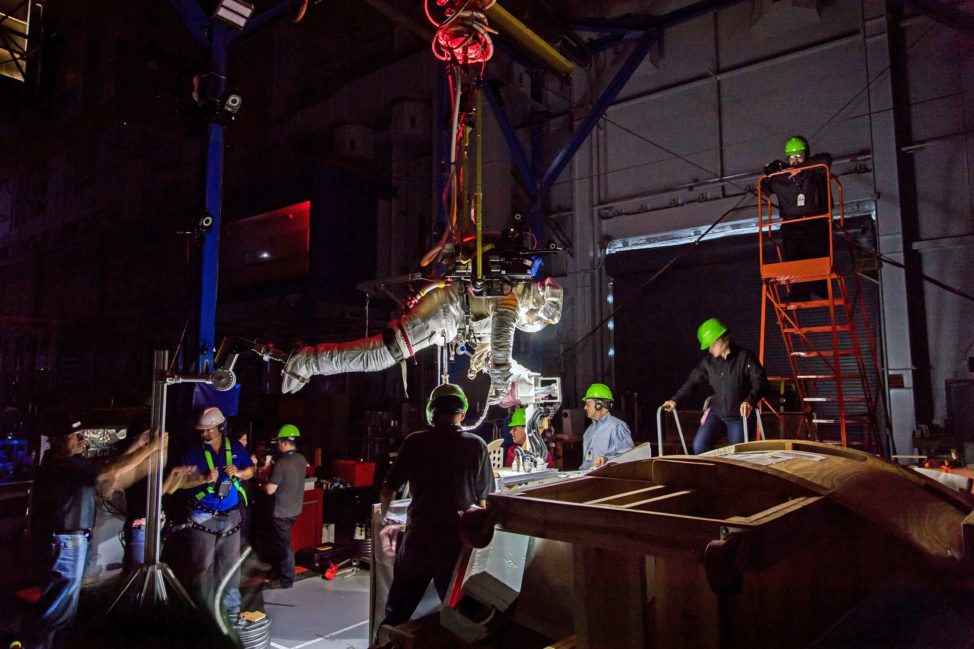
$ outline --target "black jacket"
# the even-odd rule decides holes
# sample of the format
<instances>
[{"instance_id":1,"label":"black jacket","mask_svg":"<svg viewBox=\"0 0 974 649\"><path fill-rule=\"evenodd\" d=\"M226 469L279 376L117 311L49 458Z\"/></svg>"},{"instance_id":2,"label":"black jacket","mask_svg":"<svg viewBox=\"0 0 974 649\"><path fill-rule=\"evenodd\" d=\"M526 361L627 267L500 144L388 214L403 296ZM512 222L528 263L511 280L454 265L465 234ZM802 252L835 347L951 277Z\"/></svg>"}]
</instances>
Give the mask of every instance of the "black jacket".
<instances>
[{"instance_id":1,"label":"black jacket","mask_svg":"<svg viewBox=\"0 0 974 649\"><path fill-rule=\"evenodd\" d=\"M713 389L714 395L711 404L712 414L719 417L738 417L740 404L745 400L755 407L767 391L767 379L765 371L754 354L748 350L732 345L727 359L714 357L709 353L690 374L687 380L671 399L678 403L689 395L695 386L706 383Z\"/></svg>"},{"instance_id":2,"label":"black jacket","mask_svg":"<svg viewBox=\"0 0 974 649\"><path fill-rule=\"evenodd\" d=\"M828 203L828 188L829 180L824 169L816 168L799 172L793 176L786 174L775 175L763 181L762 191L766 194L776 194L780 216L785 220L825 214L831 207ZM811 156L801 166L824 164L831 166L832 158L828 153ZM765 173L769 174L788 169L788 165L777 159L765 167ZM803 194L803 205L798 205L798 197Z\"/></svg>"}]
</instances>

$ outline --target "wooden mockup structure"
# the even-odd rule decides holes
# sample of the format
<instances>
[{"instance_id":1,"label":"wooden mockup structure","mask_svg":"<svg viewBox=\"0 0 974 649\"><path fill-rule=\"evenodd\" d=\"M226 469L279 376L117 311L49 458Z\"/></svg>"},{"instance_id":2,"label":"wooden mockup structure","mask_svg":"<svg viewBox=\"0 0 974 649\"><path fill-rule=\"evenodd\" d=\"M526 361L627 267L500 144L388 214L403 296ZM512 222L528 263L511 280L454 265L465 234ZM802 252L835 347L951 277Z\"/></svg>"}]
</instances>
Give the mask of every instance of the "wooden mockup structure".
<instances>
[{"instance_id":1,"label":"wooden mockup structure","mask_svg":"<svg viewBox=\"0 0 974 649\"><path fill-rule=\"evenodd\" d=\"M575 626L578 649L668 647L804 647L891 576L906 569L950 576L967 572L973 537L972 500L914 472L859 451L814 442L764 441L723 448L720 456L672 456L606 466L583 477L491 496L487 509L506 531L572 543L575 590Z\"/></svg>"}]
</instances>

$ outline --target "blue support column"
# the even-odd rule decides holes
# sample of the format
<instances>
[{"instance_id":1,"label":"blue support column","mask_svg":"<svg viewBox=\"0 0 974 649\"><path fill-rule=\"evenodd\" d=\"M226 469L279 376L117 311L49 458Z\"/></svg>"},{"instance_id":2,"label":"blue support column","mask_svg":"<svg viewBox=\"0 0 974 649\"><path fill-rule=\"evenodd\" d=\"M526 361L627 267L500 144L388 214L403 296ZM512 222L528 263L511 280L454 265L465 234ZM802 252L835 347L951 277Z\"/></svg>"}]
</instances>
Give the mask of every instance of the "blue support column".
<instances>
[{"instance_id":1,"label":"blue support column","mask_svg":"<svg viewBox=\"0 0 974 649\"><path fill-rule=\"evenodd\" d=\"M213 122L209 125L205 177L205 210L213 219L212 227L205 237L202 248L202 258L199 327L199 369L202 373L213 368L215 345L215 325L219 267L219 249L222 208L224 133L223 125ZM225 88L228 34L225 26L218 21L213 21L211 28L211 41L210 45L211 61L210 73L213 77L211 92L217 97L222 97Z\"/></svg>"},{"instance_id":2,"label":"blue support column","mask_svg":"<svg viewBox=\"0 0 974 649\"><path fill-rule=\"evenodd\" d=\"M544 160L544 113L535 107L531 112L530 123L531 168L533 178L540 178L543 172ZM543 240L544 231L543 215L543 204L546 192L538 191L533 194L528 219L528 226L540 245ZM531 85L531 98L539 105L543 103L544 71L539 68L535 68L530 71Z\"/></svg>"},{"instance_id":3,"label":"blue support column","mask_svg":"<svg viewBox=\"0 0 974 649\"><path fill-rule=\"evenodd\" d=\"M173 7L188 29L192 38L199 44L203 46L209 46L210 42L207 37L210 26L210 21L201 8L197 0L170 0Z\"/></svg>"},{"instance_id":4,"label":"blue support column","mask_svg":"<svg viewBox=\"0 0 974 649\"><path fill-rule=\"evenodd\" d=\"M484 82L482 90L512 155L515 166L521 178L524 189L533 197L539 194L539 186L526 154L517 137L517 133L500 101L489 82Z\"/></svg>"},{"instance_id":5,"label":"blue support column","mask_svg":"<svg viewBox=\"0 0 974 649\"><path fill-rule=\"evenodd\" d=\"M450 95L449 72L446 66L440 66L440 73L436 76L435 99L436 103L435 113L438 123L445 126L441 127L435 140L435 154L434 163L439 166L434 170L435 180L435 204L431 226L435 228L438 223L446 227L448 223L448 217L444 205L443 197L447 187L447 182L451 171L448 166L450 157L450 149L454 144L450 139L450 130L449 126L452 113L452 107Z\"/></svg>"},{"instance_id":6,"label":"blue support column","mask_svg":"<svg viewBox=\"0 0 974 649\"><path fill-rule=\"evenodd\" d=\"M556 157L541 181L542 192L547 192L605 113L608 108L650 51L658 36L656 31L649 31L639 38L629 56L596 101L583 121L572 135L565 147Z\"/></svg>"}]
</instances>

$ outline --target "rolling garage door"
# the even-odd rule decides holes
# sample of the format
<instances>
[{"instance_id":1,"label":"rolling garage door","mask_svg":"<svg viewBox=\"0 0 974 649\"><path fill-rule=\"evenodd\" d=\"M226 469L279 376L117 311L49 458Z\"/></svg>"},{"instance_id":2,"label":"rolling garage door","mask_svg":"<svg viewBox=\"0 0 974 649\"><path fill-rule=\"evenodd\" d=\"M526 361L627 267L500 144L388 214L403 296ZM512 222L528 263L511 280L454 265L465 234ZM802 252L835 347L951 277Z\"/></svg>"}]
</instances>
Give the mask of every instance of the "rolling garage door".
<instances>
[{"instance_id":1,"label":"rolling garage door","mask_svg":"<svg viewBox=\"0 0 974 649\"><path fill-rule=\"evenodd\" d=\"M621 306L614 319L615 383L626 405L626 414L634 421L637 402L639 429L633 433L642 441L656 440L655 416L657 407L676 391L704 354L696 340L696 329L707 317L718 317L728 326L736 343L758 353L760 339L761 287L757 256L757 235L751 234L703 242L688 252L689 245L647 249L608 255L606 267L613 284L614 303ZM791 376L791 371L774 314L768 309L765 366L769 376ZM875 336L878 310L878 285L866 278L859 281L871 325ZM839 269L845 276L851 299L856 289L853 273L853 261L838 238L835 246ZM710 390L700 389L680 406L687 410L699 410ZM648 286L648 279L675 256L686 251L686 256ZM872 358L867 355L867 366L872 367ZM797 409L792 400L789 409Z\"/></svg>"}]
</instances>

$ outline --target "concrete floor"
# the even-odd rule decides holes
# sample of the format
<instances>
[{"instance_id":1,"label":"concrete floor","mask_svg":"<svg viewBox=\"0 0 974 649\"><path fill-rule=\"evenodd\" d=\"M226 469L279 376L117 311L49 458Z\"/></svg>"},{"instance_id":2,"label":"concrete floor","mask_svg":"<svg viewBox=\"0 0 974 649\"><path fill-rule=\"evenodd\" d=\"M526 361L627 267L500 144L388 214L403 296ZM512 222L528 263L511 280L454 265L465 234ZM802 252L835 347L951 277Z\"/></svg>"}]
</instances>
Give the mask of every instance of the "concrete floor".
<instances>
[{"instance_id":1,"label":"concrete floor","mask_svg":"<svg viewBox=\"0 0 974 649\"><path fill-rule=\"evenodd\" d=\"M275 649L366 649L369 644L369 600L370 575L368 570L361 571L329 581L314 572L301 574L291 589L267 589L257 585L242 588L243 610L264 610L271 618L271 646ZM17 591L39 581L23 559L27 551L19 542L5 539L0 542L0 646L19 636L20 618L26 604L16 596ZM83 590L79 619L92 619L82 612L90 611L96 616L105 610L106 599L115 594L116 584L110 584L103 588Z\"/></svg>"},{"instance_id":2,"label":"concrete floor","mask_svg":"<svg viewBox=\"0 0 974 649\"><path fill-rule=\"evenodd\" d=\"M328 581L315 574L295 582L293 589L279 590L266 590L262 591L264 610L272 619L271 633L273 649L366 649L369 644L369 571L363 570L345 577L339 576L334 580Z\"/></svg>"}]
</instances>

